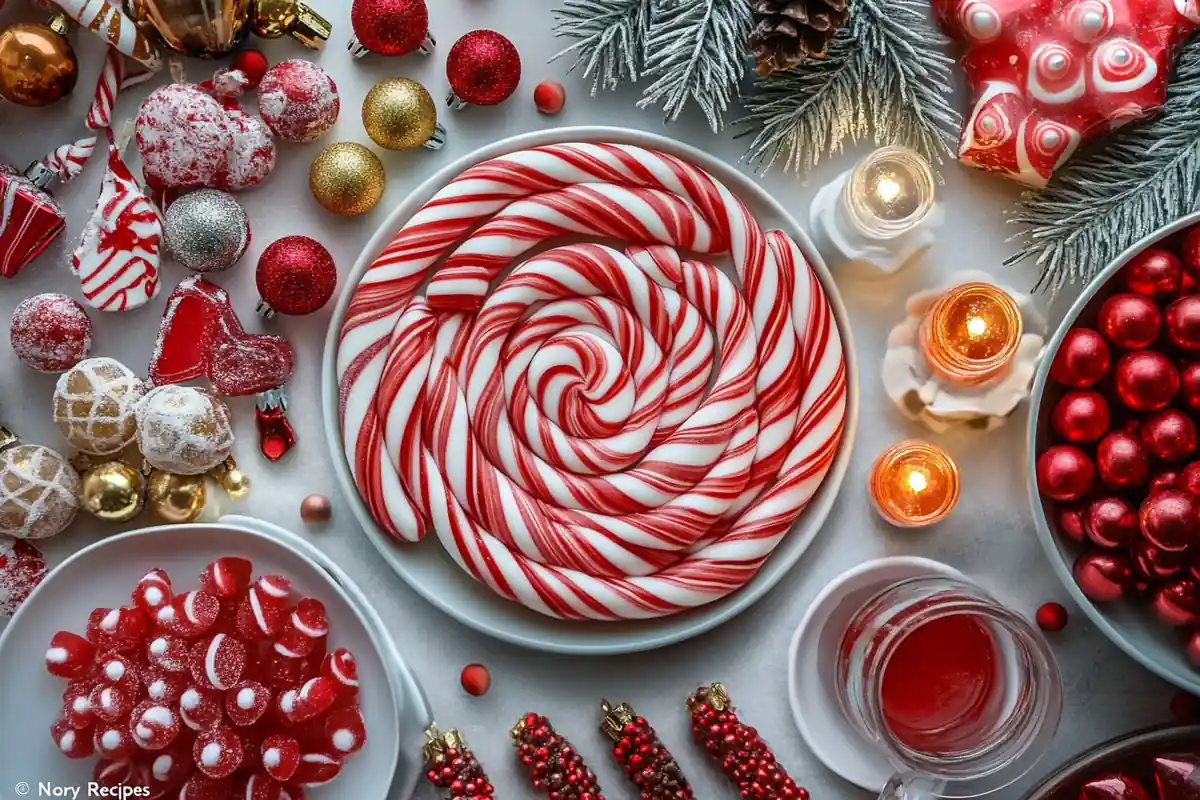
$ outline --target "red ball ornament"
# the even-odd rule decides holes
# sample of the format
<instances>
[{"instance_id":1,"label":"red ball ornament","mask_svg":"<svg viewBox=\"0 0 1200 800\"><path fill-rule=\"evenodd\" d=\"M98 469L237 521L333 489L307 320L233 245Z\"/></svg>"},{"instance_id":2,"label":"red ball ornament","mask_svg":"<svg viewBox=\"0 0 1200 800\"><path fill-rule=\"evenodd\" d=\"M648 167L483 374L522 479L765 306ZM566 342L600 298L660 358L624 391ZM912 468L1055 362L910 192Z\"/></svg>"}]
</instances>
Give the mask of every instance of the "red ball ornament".
<instances>
[{"instance_id":1,"label":"red ball ornament","mask_svg":"<svg viewBox=\"0 0 1200 800\"><path fill-rule=\"evenodd\" d=\"M370 52L387 56L399 56L418 51L425 55L431 52L434 43L429 33L429 15L425 0L354 0L351 10L351 19L354 35L347 47L357 59Z\"/></svg>"},{"instance_id":2,"label":"red ball ornament","mask_svg":"<svg viewBox=\"0 0 1200 800\"><path fill-rule=\"evenodd\" d=\"M1133 578L1129 560L1124 554L1097 550L1080 555L1073 566L1073 575L1083 594L1094 602L1105 602L1119 599L1132 583Z\"/></svg>"},{"instance_id":3,"label":"red ball ornament","mask_svg":"<svg viewBox=\"0 0 1200 800\"><path fill-rule=\"evenodd\" d=\"M1183 268L1179 258L1169 250L1157 248L1149 248L1136 256L1122 269L1122 277L1127 288L1132 292L1158 300L1168 298L1178 292L1183 277Z\"/></svg>"},{"instance_id":4,"label":"red ball ornament","mask_svg":"<svg viewBox=\"0 0 1200 800\"><path fill-rule=\"evenodd\" d=\"M1068 620L1068 612L1064 606L1056 602L1047 602L1038 608L1035 618L1040 629L1049 632L1059 632L1066 627Z\"/></svg>"},{"instance_id":5,"label":"red ball ornament","mask_svg":"<svg viewBox=\"0 0 1200 800\"><path fill-rule=\"evenodd\" d=\"M494 105L507 99L516 89L521 77L521 60L516 47L508 38L493 30L475 30L461 37L450 50L447 61L447 75L452 90L447 102L453 108L462 108L465 104Z\"/></svg>"},{"instance_id":6,"label":"red ball ornament","mask_svg":"<svg viewBox=\"0 0 1200 800\"><path fill-rule=\"evenodd\" d=\"M1179 390L1180 378L1175 366L1164 354L1154 351L1139 351L1124 354L1117 363L1115 370L1115 386L1117 394L1123 404L1136 411L1151 411L1163 408L1171 401Z\"/></svg>"},{"instance_id":7,"label":"red ball ornament","mask_svg":"<svg viewBox=\"0 0 1200 800\"><path fill-rule=\"evenodd\" d=\"M288 236L271 243L259 257L256 274L256 284L261 297L258 312L269 318L276 312L288 315L303 315L312 313L323 307L333 295L337 278L336 268L332 257L326 248L318 242L306 236Z\"/></svg>"},{"instance_id":8,"label":"red ball ornament","mask_svg":"<svg viewBox=\"0 0 1200 800\"><path fill-rule=\"evenodd\" d=\"M1141 295L1129 293L1115 294L1107 299L1101 307L1098 316L1098 325L1101 333L1113 344L1123 349L1138 350L1146 347L1156 340L1161 328L1162 316L1158 306L1150 299Z\"/></svg>"},{"instance_id":9,"label":"red ball ornament","mask_svg":"<svg viewBox=\"0 0 1200 800\"><path fill-rule=\"evenodd\" d=\"M1050 377L1059 383L1075 388L1087 388L1099 382L1107 373L1110 363L1110 349L1108 344L1098 332L1087 328L1074 328L1066 334L1056 354L1050 370Z\"/></svg>"},{"instance_id":10,"label":"red ball ornament","mask_svg":"<svg viewBox=\"0 0 1200 800\"><path fill-rule=\"evenodd\" d=\"M1180 481L1182 473L1172 469L1160 470L1152 474L1148 483L1148 494L1152 494L1158 491L1169 489L1180 488Z\"/></svg>"},{"instance_id":11,"label":"red ball ornament","mask_svg":"<svg viewBox=\"0 0 1200 800\"><path fill-rule=\"evenodd\" d=\"M1159 492L1144 499L1139 511L1140 527L1145 538L1153 545L1170 552L1181 552L1194 543L1200 535L1200 500L1185 491L1174 489Z\"/></svg>"},{"instance_id":12,"label":"red ball ornament","mask_svg":"<svg viewBox=\"0 0 1200 800\"><path fill-rule=\"evenodd\" d=\"M1200 224L1188 230L1184 237L1180 248L1182 264L1187 271L1193 275L1200 276Z\"/></svg>"},{"instance_id":13,"label":"red ball ornament","mask_svg":"<svg viewBox=\"0 0 1200 800\"><path fill-rule=\"evenodd\" d=\"M241 71L248 81L247 88L254 88L258 87L270 66L265 56L259 51L251 49L246 49L238 52L232 60L231 69Z\"/></svg>"},{"instance_id":14,"label":"red ball ornament","mask_svg":"<svg viewBox=\"0 0 1200 800\"><path fill-rule=\"evenodd\" d=\"M565 105L565 89L561 83L551 80L547 80L538 84L534 91L534 101L538 111L546 115L555 115L562 111Z\"/></svg>"},{"instance_id":15,"label":"red ball ornament","mask_svg":"<svg viewBox=\"0 0 1200 800\"><path fill-rule=\"evenodd\" d=\"M1085 530L1084 519L1087 509L1086 504L1078 503L1061 504L1057 511L1057 529L1059 533L1072 541L1079 543L1084 543L1087 539Z\"/></svg>"},{"instance_id":16,"label":"red ball ornament","mask_svg":"<svg viewBox=\"0 0 1200 800\"><path fill-rule=\"evenodd\" d=\"M1107 548L1125 547L1132 544L1138 537L1140 532L1138 515L1134 508L1121 497L1107 497L1093 501L1088 507L1083 519L1086 535L1094 544Z\"/></svg>"},{"instance_id":17,"label":"red ball ornament","mask_svg":"<svg viewBox=\"0 0 1200 800\"><path fill-rule=\"evenodd\" d=\"M1146 449L1139 439L1129 433L1122 431L1112 431L1102 439L1096 450L1096 467L1100 478L1105 485L1115 489L1126 489L1142 485L1146 482L1149 472L1149 459Z\"/></svg>"},{"instance_id":18,"label":"red ball ornament","mask_svg":"<svg viewBox=\"0 0 1200 800\"><path fill-rule=\"evenodd\" d=\"M1056 404L1051 415L1051 424L1054 431L1063 439L1072 443L1082 443L1097 440L1108 430L1110 422L1110 414L1107 401L1098 392L1090 390L1077 390L1065 393Z\"/></svg>"},{"instance_id":19,"label":"red ball ornament","mask_svg":"<svg viewBox=\"0 0 1200 800\"><path fill-rule=\"evenodd\" d=\"M1200 295L1192 294L1178 298L1166 308L1164 316L1168 338L1179 348L1190 351L1200 350Z\"/></svg>"},{"instance_id":20,"label":"red ball ornament","mask_svg":"<svg viewBox=\"0 0 1200 800\"><path fill-rule=\"evenodd\" d=\"M1185 364L1179 369L1180 387L1177 397L1180 404L1192 412L1200 413L1200 362Z\"/></svg>"},{"instance_id":21,"label":"red ball ornament","mask_svg":"<svg viewBox=\"0 0 1200 800\"><path fill-rule=\"evenodd\" d=\"M460 676L460 681L463 688L470 695L478 697L486 694L490 687L490 672L483 664L474 663L464 666Z\"/></svg>"},{"instance_id":22,"label":"red ball ornament","mask_svg":"<svg viewBox=\"0 0 1200 800\"><path fill-rule=\"evenodd\" d=\"M1200 461L1194 461L1183 467L1179 473L1179 477L1176 487L1182 490L1200 498Z\"/></svg>"},{"instance_id":23,"label":"red ball ornament","mask_svg":"<svg viewBox=\"0 0 1200 800\"><path fill-rule=\"evenodd\" d=\"M42 373L60 373L69 370L89 354L92 342L92 323L85 310L79 303L66 295L55 293L44 293L27 298L17 305L10 320L10 342L17 357L26 366Z\"/></svg>"},{"instance_id":24,"label":"red ball ornament","mask_svg":"<svg viewBox=\"0 0 1200 800\"><path fill-rule=\"evenodd\" d=\"M1132 566L1136 575L1141 578L1151 582L1158 582L1179 574L1184 568L1184 557L1182 553L1166 551L1143 539L1138 539L1130 549L1130 554Z\"/></svg>"},{"instance_id":25,"label":"red ball ornament","mask_svg":"<svg viewBox=\"0 0 1200 800\"><path fill-rule=\"evenodd\" d=\"M336 122L340 109L340 98L335 82L323 69L313 62L300 59L292 59L280 63L270 68L264 76L259 88L258 105L260 116L277 136L292 142L303 143L310 142L320 137Z\"/></svg>"},{"instance_id":26,"label":"red ball ornament","mask_svg":"<svg viewBox=\"0 0 1200 800\"><path fill-rule=\"evenodd\" d=\"M1068 501L1075 500L1085 495L1091 489L1095 476L1095 468L1092 462L1083 451L1073 445L1056 445L1043 452L1038 458L1036 468L1039 491L1045 496L1057 501Z\"/></svg>"},{"instance_id":27,"label":"red ball ornament","mask_svg":"<svg viewBox=\"0 0 1200 800\"><path fill-rule=\"evenodd\" d=\"M1200 591L1193 580L1185 578L1161 587L1154 593L1151 603L1155 615L1166 624L1176 627L1195 625L1200 619Z\"/></svg>"},{"instance_id":28,"label":"red ball ornament","mask_svg":"<svg viewBox=\"0 0 1200 800\"><path fill-rule=\"evenodd\" d=\"M1194 293L1197 291L1198 284L1196 276L1192 272L1185 271L1182 275L1178 294L1181 296Z\"/></svg>"},{"instance_id":29,"label":"red ball ornament","mask_svg":"<svg viewBox=\"0 0 1200 800\"><path fill-rule=\"evenodd\" d=\"M1189 416L1174 408L1167 408L1153 414L1142 422L1140 431L1142 439L1153 456L1159 460L1171 462L1183 460L1192 454L1197 445L1197 428Z\"/></svg>"}]
</instances>

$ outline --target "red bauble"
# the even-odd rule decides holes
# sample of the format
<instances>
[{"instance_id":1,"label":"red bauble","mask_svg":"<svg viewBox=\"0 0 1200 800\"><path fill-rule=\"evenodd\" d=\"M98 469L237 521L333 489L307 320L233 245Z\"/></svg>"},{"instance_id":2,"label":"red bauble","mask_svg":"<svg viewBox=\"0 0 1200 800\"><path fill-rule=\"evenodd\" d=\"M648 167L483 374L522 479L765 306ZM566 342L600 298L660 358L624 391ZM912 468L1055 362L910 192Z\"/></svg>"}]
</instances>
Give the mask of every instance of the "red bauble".
<instances>
[{"instance_id":1,"label":"red bauble","mask_svg":"<svg viewBox=\"0 0 1200 800\"><path fill-rule=\"evenodd\" d=\"M1107 372L1110 364L1110 349L1108 344L1098 332L1087 328L1074 328L1066 334L1056 354L1050 370L1050 377L1059 383L1075 388L1084 388L1092 386L1101 380Z\"/></svg>"},{"instance_id":2,"label":"red bauble","mask_svg":"<svg viewBox=\"0 0 1200 800\"><path fill-rule=\"evenodd\" d=\"M1068 612L1064 606L1056 602L1048 602L1038 608L1035 618L1040 629L1049 632L1057 632L1064 629L1068 621Z\"/></svg>"},{"instance_id":3,"label":"red bauble","mask_svg":"<svg viewBox=\"0 0 1200 800\"><path fill-rule=\"evenodd\" d=\"M1110 422L1110 414L1107 401L1098 392L1090 390L1078 390L1065 393L1054 407L1051 418L1052 429L1063 439L1072 443L1082 443L1096 440L1107 432Z\"/></svg>"},{"instance_id":4,"label":"red bauble","mask_svg":"<svg viewBox=\"0 0 1200 800\"><path fill-rule=\"evenodd\" d=\"M1120 497L1106 497L1093 501L1088 507L1083 519L1086 534L1093 543L1105 548L1126 547L1136 540L1140 532L1138 514L1130 504Z\"/></svg>"},{"instance_id":5,"label":"red bauble","mask_svg":"<svg viewBox=\"0 0 1200 800\"><path fill-rule=\"evenodd\" d=\"M1078 503L1061 504L1057 512L1057 529L1060 534L1075 542L1082 543L1087 539L1084 523L1084 518L1087 508L1086 504Z\"/></svg>"},{"instance_id":6,"label":"red bauble","mask_svg":"<svg viewBox=\"0 0 1200 800\"><path fill-rule=\"evenodd\" d=\"M1056 445L1043 452L1038 458L1036 471L1039 491L1045 496L1058 501L1066 501L1075 500L1085 495L1091 489L1095 476L1095 468L1092 462L1083 451L1073 445Z\"/></svg>"},{"instance_id":7,"label":"red bauble","mask_svg":"<svg viewBox=\"0 0 1200 800\"><path fill-rule=\"evenodd\" d=\"M1124 554L1097 550L1082 554L1073 565L1073 576L1084 595L1094 602L1105 602L1118 599L1131 584L1133 579L1129 559Z\"/></svg>"},{"instance_id":8,"label":"red bauble","mask_svg":"<svg viewBox=\"0 0 1200 800\"><path fill-rule=\"evenodd\" d=\"M1186 549L1200 538L1200 500L1187 492L1176 489L1168 489L1149 496L1143 501L1139 510L1140 527L1144 536L1151 544L1170 552L1179 552Z\"/></svg>"},{"instance_id":9,"label":"red bauble","mask_svg":"<svg viewBox=\"0 0 1200 800\"><path fill-rule=\"evenodd\" d=\"M1148 248L1133 258L1122 271L1122 277L1127 288L1132 292L1158 300L1166 299L1178 292L1182 281L1183 267L1178 257L1169 250L1157 248Z\"/></svg>"},{"instance_id":10,"label":"red bauble","mask_svg":"<svg viewBox=\"0 0 1200 800\"><path fill-rule=\"evenodd\" d=\"M1200 413L1200 362L1186 364L1179 369L1180 387L1178 394L1179 403L1189 410Z\"/></svg>"},{"instance_id":11,"label":"red bauble","mask_svg":"<svg viewBox=\"0 0 1200 800\"><path fill-rule=\"evenodd\" d=\"M1148 495L1166 489L1180 488L1181 472L1171 469L1163 469L1152 474L1148 483Z\"/></svg>"},{"instance_id":12,"label":"red bauble","mask_svg":"<svg viewBox=\"0 0 1200 800\"><path fill-rule=\"evenodd\" d=\"M1142 422L1140 430L1141 437L1152 455L1159 460L1171 462L1183 460L1193 453L1197 445L1197 428L1189 416L1174 408L1167 408L1153 414Z\"/></svg>"},{"instance_id":13,"label":"red bauble","mask_svg":"<svg viewBox=\"0 0 1200 800\"><path fill-rule=\"evenodd\" d=\"M482 696L489 690L491 678L488 669L482 664L475 663L465 666L461 672L460 682L465 692L473 696Z\"/></svg>"},{"instance_id":14,"label":"red bauble","mask_svg":"<svg viewBox=\"0 0 1200 800\"><path fill-rule=\"evenodd\" d=\"M552 115L560 113L565 105L565 89L561 83L551 80L547 80L538 84L534 91L534 101L537 109L541 114Z\"/></svg>"},{"instance_id":15,"label":"red bauble","mask_svg":"<svg viewBox=\"0 0 1200 800\"><path fill-rule=\"evenodd\" d=\"M270 65L266 58L261 52L251 49L246 49L238 52L232 61L231 69L240 70L246 78L248 88L255 88L260 84Z\"/></svg>"},{"instance_id":16,"label":"red bauble","mask_svg":"<svg viewBox=\"0 0 1200 800\"><path fill-rule=\"evenodd\" d=\"M447 61L447 76L455 96L465 103L479 105L494 105L507 99L516 89L521 77L521 60L516 47L508 38L493 30L475 30L461 37L450 50Z\"/></svg>"},{"instance_id":17,"label":"red bauble","mask_svg":"<svg viewBox=\"0 0 1200 800\"><path fill-rule=\"evenodd\" d=\"M374 53L387 56L400 56L419 50L428 34L429 16L425 0L354 0L351 11L351 21L357 43Z\"/></svg>"},{"instance_id":18,"label":"red bauble","mask_svg":"<svg viewBox=\"0 0 1200 800\"><path fill-rule=\"evenodd\" d=\"M1185 295L1195 293L1199 285L1196 276L1191 272L1185 271L1182 276L1180 284L1179 295Z\"/></svg>"},{"instance_id":19,"label":"red bauble","mask_svg":"<svg viewBox=\"0 0 1200 800\"><path fill-rule=\"evenodd\" d=\"M1180 383L1179 375L1173 363L1161 353L1154 351L1130 352L1121 357L1115 368L1115 389L1122 403L1131 409L1139 411L1151 411L1163 408L1172 400L1178 391Z\"/></svg>"},{"instance_id":20,"label":"red bauble","mask_svg":"<svg viewBox=\"0 0 1200 800\"><path fill-rule=\"evenodd\" d=\"M1166 551L1143 539L1138 539L1130 549L1130 554L1132 566L1136 575L1141 578L1151 582L1159 582L1178 574L1182 571L1184 564L1184 557L1182 553Z\"/></svg>"},{"instance_id":21,"label":"red bauble","mask_svg":"<svg viewBox=\"0 0 1200 800\"><path fill-rule=\"evenodd\" d=\"M1169 625L1178 627L1195 625L1200 619L1200 590L1192 579L1185 578L1163 586L1154 592L1152 603L1153 611L1158 618Z\"/></svg>"},{"instance_id":22,"label":"red bauble","mask_svg":"<svg viewBox=\"0 0 1200 800\"><path fill-rule=\"evenodd\" d=\"M1101 306L1098 316L1098 326L1102 334L1113 344L1121 348L1131 350L1139 350L1148 346L1158 337L1162 322L1162 316L1157 305L1147 297L1137 294L1124 293L1111 296Z\"/></svg>"},{"instance_id":23,"label":"red bauble","mask_svg":"<svg viewBox=\"0 0 1200 800\"><path fill-rule=\"evenodd\" d=\"M17 357L26 366L42 373L59 373L67 371L88 355L92 342L92 323L85 310L78 302L63 294L45 293L30 297L20 302L13 312L10 323L10 342Z\"/></svg>"},{"instance_id":24,"label":"red bauble","mask_svg":"<svg viewBox=\"0 0 1200 800\"><path fill-rule=\"evenodd\" d=\"M275 65L266 72L259 87L258 104L260 116L277 136L291 142L304 143L320 138L336 121L340 110L340 98L335 82L323 69L313 62L301 59L291 59Z\"/></svg>"},{"instance_id":25,"label":"red bauble","mask_svg":"<svg viewBox=\"0 0 1200 800\"><path fill-rule=\"evenodd\" d=\"M1200 461L1195 461L1185 466L1180 472L1176 487L1200 498Z\"/></svg>"},{"instance_id":26,"label":"red bauble","mask_svg":"<svg viewBox=\"0 0 1200 800\"><path fill-rule=\"evenodd\" d=\"M1139 439L1129 433L1122 431L1112 431L1102 439L1096 450L1096 467L1100 478L1105 485L1115 489L1125 489L1140 486L1147 481L1149 470L1149 459L1146 449Z\"/></svg>"},{"instance_id":27,"label":"red bauble","mask_svg":"<svg viewBox=\"0 0 1200 800\"><path fill-rule=\"evenodd\" d=\"M1182 264L1193 275L1200 276L1200 225L1192 227L1185 235L1180 248Z\"/></svg>"},{"instance_id":28,"label":"red bauble","mask_svg":"<svg viewBox=\"0 0 1200 800\"><path fill-rule=\"evenodd\" d=\"M260 313L276 312L289 315L303 315L312 313L323 307L333 295L337 279L336 267L328 250L318 242L305 236L288 236L271 243L259 258L256 274L256 284L263 301L259 307Z\"/></svg>"},{"instance_id":29,"label":"red bauble","mask_svg":"<svg viewBox=\"0 0 1200 800\"><path fill-rule=\"evenodd\" d=\"M1165 310L1164 317L1167 335L1171 342L1181 349L1191 351L1200 350L1200 295L1190 294L1173 301Z\"/></svg>"}]
</instances>

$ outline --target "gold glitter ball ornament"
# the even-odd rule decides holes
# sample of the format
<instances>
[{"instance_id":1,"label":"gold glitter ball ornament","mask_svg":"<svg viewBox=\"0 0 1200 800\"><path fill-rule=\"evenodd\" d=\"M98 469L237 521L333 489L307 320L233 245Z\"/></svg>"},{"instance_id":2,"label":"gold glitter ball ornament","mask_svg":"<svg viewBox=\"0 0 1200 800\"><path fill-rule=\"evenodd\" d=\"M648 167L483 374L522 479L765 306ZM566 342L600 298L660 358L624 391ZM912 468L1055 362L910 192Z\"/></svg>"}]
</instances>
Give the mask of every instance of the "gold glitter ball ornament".
<instances>
[{"instance_id":1,"label":"gold glitter ball ornament","mask_svg":"<svg viewBox=\"0 0 1200 800\"><path fill-rule=\"evenodd\" d=\"M53 415L60 432L74 448L84 453L106 455L117 453L134 440L136 431L133 408L144 393L144 382L131 370L111 357L86 358L59 377L53 399Z\"/></svg>"},{"instance_id":2,"label":"gold glitter ball ornament","mask_svg":"<svg viewBox=\"0 0 1200 800\"><path fill-rule=\"evenodd\" d=\"M154 469L149 477L147 489L147 504L151 511L165 522L179 524L192 522L199 518L205 507L207 500L206 478L202 475L177 475Z\"/></svg>"},{"instance_id":3,"label":"gold glitter ball ornament","mask_svg":"<svg viewBox=\"0 0 1200 800\"><path fill-rule=\"evenodd\" d=\"M438 125L436 105L429 92L418 82L404 78L394 78L378 82L369 92L363 102L362 117L365 130L376 144L390 150L407 150L424 146L434 150L440 148L445 140L445 131Z\"/></svg>"},{"instance_id":4,"label":"gold glitter ball ornament","mask_svg":"<svg viewBox=\"0 0 1200 800\"><path fill-rule=\"evenodd\" d=\"M39 445L19 444L0 451L0 534L22 539L43 539L60 533L72 522L79 508L80 479L77 473L64 457L55 451Z\"/></svg>"},{"instance_id":5,"label":"gold glitter ball ornament","mask_svg":"<svg viewBox=\"0 0 1200 800\"><path fill-rule=\"evenodd\" d=\"M327 146L314 160L310 169L309 184L313 195L324 208L336 214L344 216L354 216L371 210L382 196L386 181L386 175L382 162L372 151L360 144L349 142L341 142Z\"/></svg>"},{"instance_id":6,"label":"gold glitter ball ornament","mask_svg":"<svg viewBox=\"0 0 1200 800\"><path fill-rule=\"evenodd\" d=\"M85 471L81 479L80 499L83 508L101 520L119 523L130 521L143 510L145 482L140 472L123 462L109 461L92 467Z\"/></svg>"},{"instance_id":7,"label":"gold glitter ball ornament","mask_svg":"<svg viewBox=\"0 0 1200 800\"><path fill-rule=\"evenodd\" d=\"M185 386L169 385L153 389L137 403L136 414L139 448L147 463L155 469L181 475L198 475L209 471L221 464L228 457L234 441L229 410L223 401L209 392Z\"/></svg>"}]
</instances>

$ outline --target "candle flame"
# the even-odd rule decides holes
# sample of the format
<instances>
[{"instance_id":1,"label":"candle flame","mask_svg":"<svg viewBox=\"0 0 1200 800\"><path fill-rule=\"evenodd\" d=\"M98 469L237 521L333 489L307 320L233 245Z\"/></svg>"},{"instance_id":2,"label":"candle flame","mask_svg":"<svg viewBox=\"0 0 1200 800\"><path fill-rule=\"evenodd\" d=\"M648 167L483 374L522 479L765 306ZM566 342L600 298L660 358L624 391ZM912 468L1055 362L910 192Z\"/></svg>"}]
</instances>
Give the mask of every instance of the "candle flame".
<instances>
[{"instance_id":1,"label":"candle flame","mask_svg":"<svg viewBox=\"0 0 1200 800\"><path fill-rule=\"evenodd\" d=\"M988 325L986 320L979 316L971 316L967 318L966 327L968 334L972 337L978 337L983 335L987 331Z\"/></svg>"},{"instance_id":2,"label":"candle flame","mask_svg":"<svg viewBox=\"0 0 1200 800\"><path fill-rule=\"evenodd\" d=\"M896 201L902 193L902 186L898 181L891 177L884 177L879 179L876 185L876 194L883 202L890 205Z\"/></svg>"},{"instance_id":3,"label":"candle flame","mask_svg":"<svg viewBox=\"0 0 1200 800\"><path fill-rule=\"evenodd\" d=\"M907 477L907 483L910 489L915 493L919 493L925 490L928 486L928 478L924 471L920 470L912 470Z\"/></svg>"}]
</instances>

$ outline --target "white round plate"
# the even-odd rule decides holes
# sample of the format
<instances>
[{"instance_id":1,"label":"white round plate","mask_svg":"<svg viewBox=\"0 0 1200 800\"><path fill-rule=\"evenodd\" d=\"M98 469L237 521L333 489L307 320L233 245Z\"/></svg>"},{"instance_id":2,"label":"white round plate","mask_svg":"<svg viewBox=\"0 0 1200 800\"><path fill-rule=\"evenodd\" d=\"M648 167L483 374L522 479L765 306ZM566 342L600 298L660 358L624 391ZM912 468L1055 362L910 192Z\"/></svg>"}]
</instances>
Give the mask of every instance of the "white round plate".
<instances>
[{"instance_id":1,"label":"white round plate","mask_svg":"<svg viewBox=\"0 0 1200 800\"><path fill-rule=\"evenodd\" d=\"M627 129L588 126L553 130L515 136L487 146L447 166L412 192L389 216L373 236L347 279L327 333L323 371L323 396L326 433L339 482L365 532L387 562L421 596L457 620L485 634L532 649L573 654L616 654L656 648L693 637L718 625L745 610L775 585L807 549L827 518L847 468L857 423L858 381L848 316L831 276L809 238L787 211L758 185L737 170L692 147L664 137ZM629 622L564 621L550 618L499 597L458 567L433 536L418 544L401 543L377 525L359 495L342 448L336 364L339 335L353 290L371 263L415 212L432 196L469 166L507 153L532 147L574 141L625 143L674 154L714 175L744 202L764 229L780 228L799 245L824 286L841 334L847 363L848 403L842 446L818 494L755 577L739 591L709 605L667 617Z\"/></svg>"},{"instance_id":2,"label":"white round plate","mask_svg":"<svg viewBox=\"0 0 1200 800\"><path fill-rule=\"evenodd\" d=\"M36 797L39 781L61 786L87 787L97 758L68 760L57 751L48 730L59 714L65 682L46 673L43 657L52 635L60 629L83 633L89 613L97 606L113 607L129 603L133 587L144 573L157 566L167 570L179 591L197 587L202 568L220 556L235 555L252 560L256 575L278 573L290 577L298 594L319 598L325 605L330 627L330 647L349 647L357 661L368 744L347 761L342 774L327 787L309 790L311 800L351 797L363 800L410 796L423 770L419 753L431 715L421 689L404 664L379 619L352 582L318 550L295 535L258 520L231 516L215 524L166 526L138 530L107 538L74 554L49 574L19 609L0 638L0 754L1 798L19 781L30 784Z\"/></svg>"}]
</instances>

